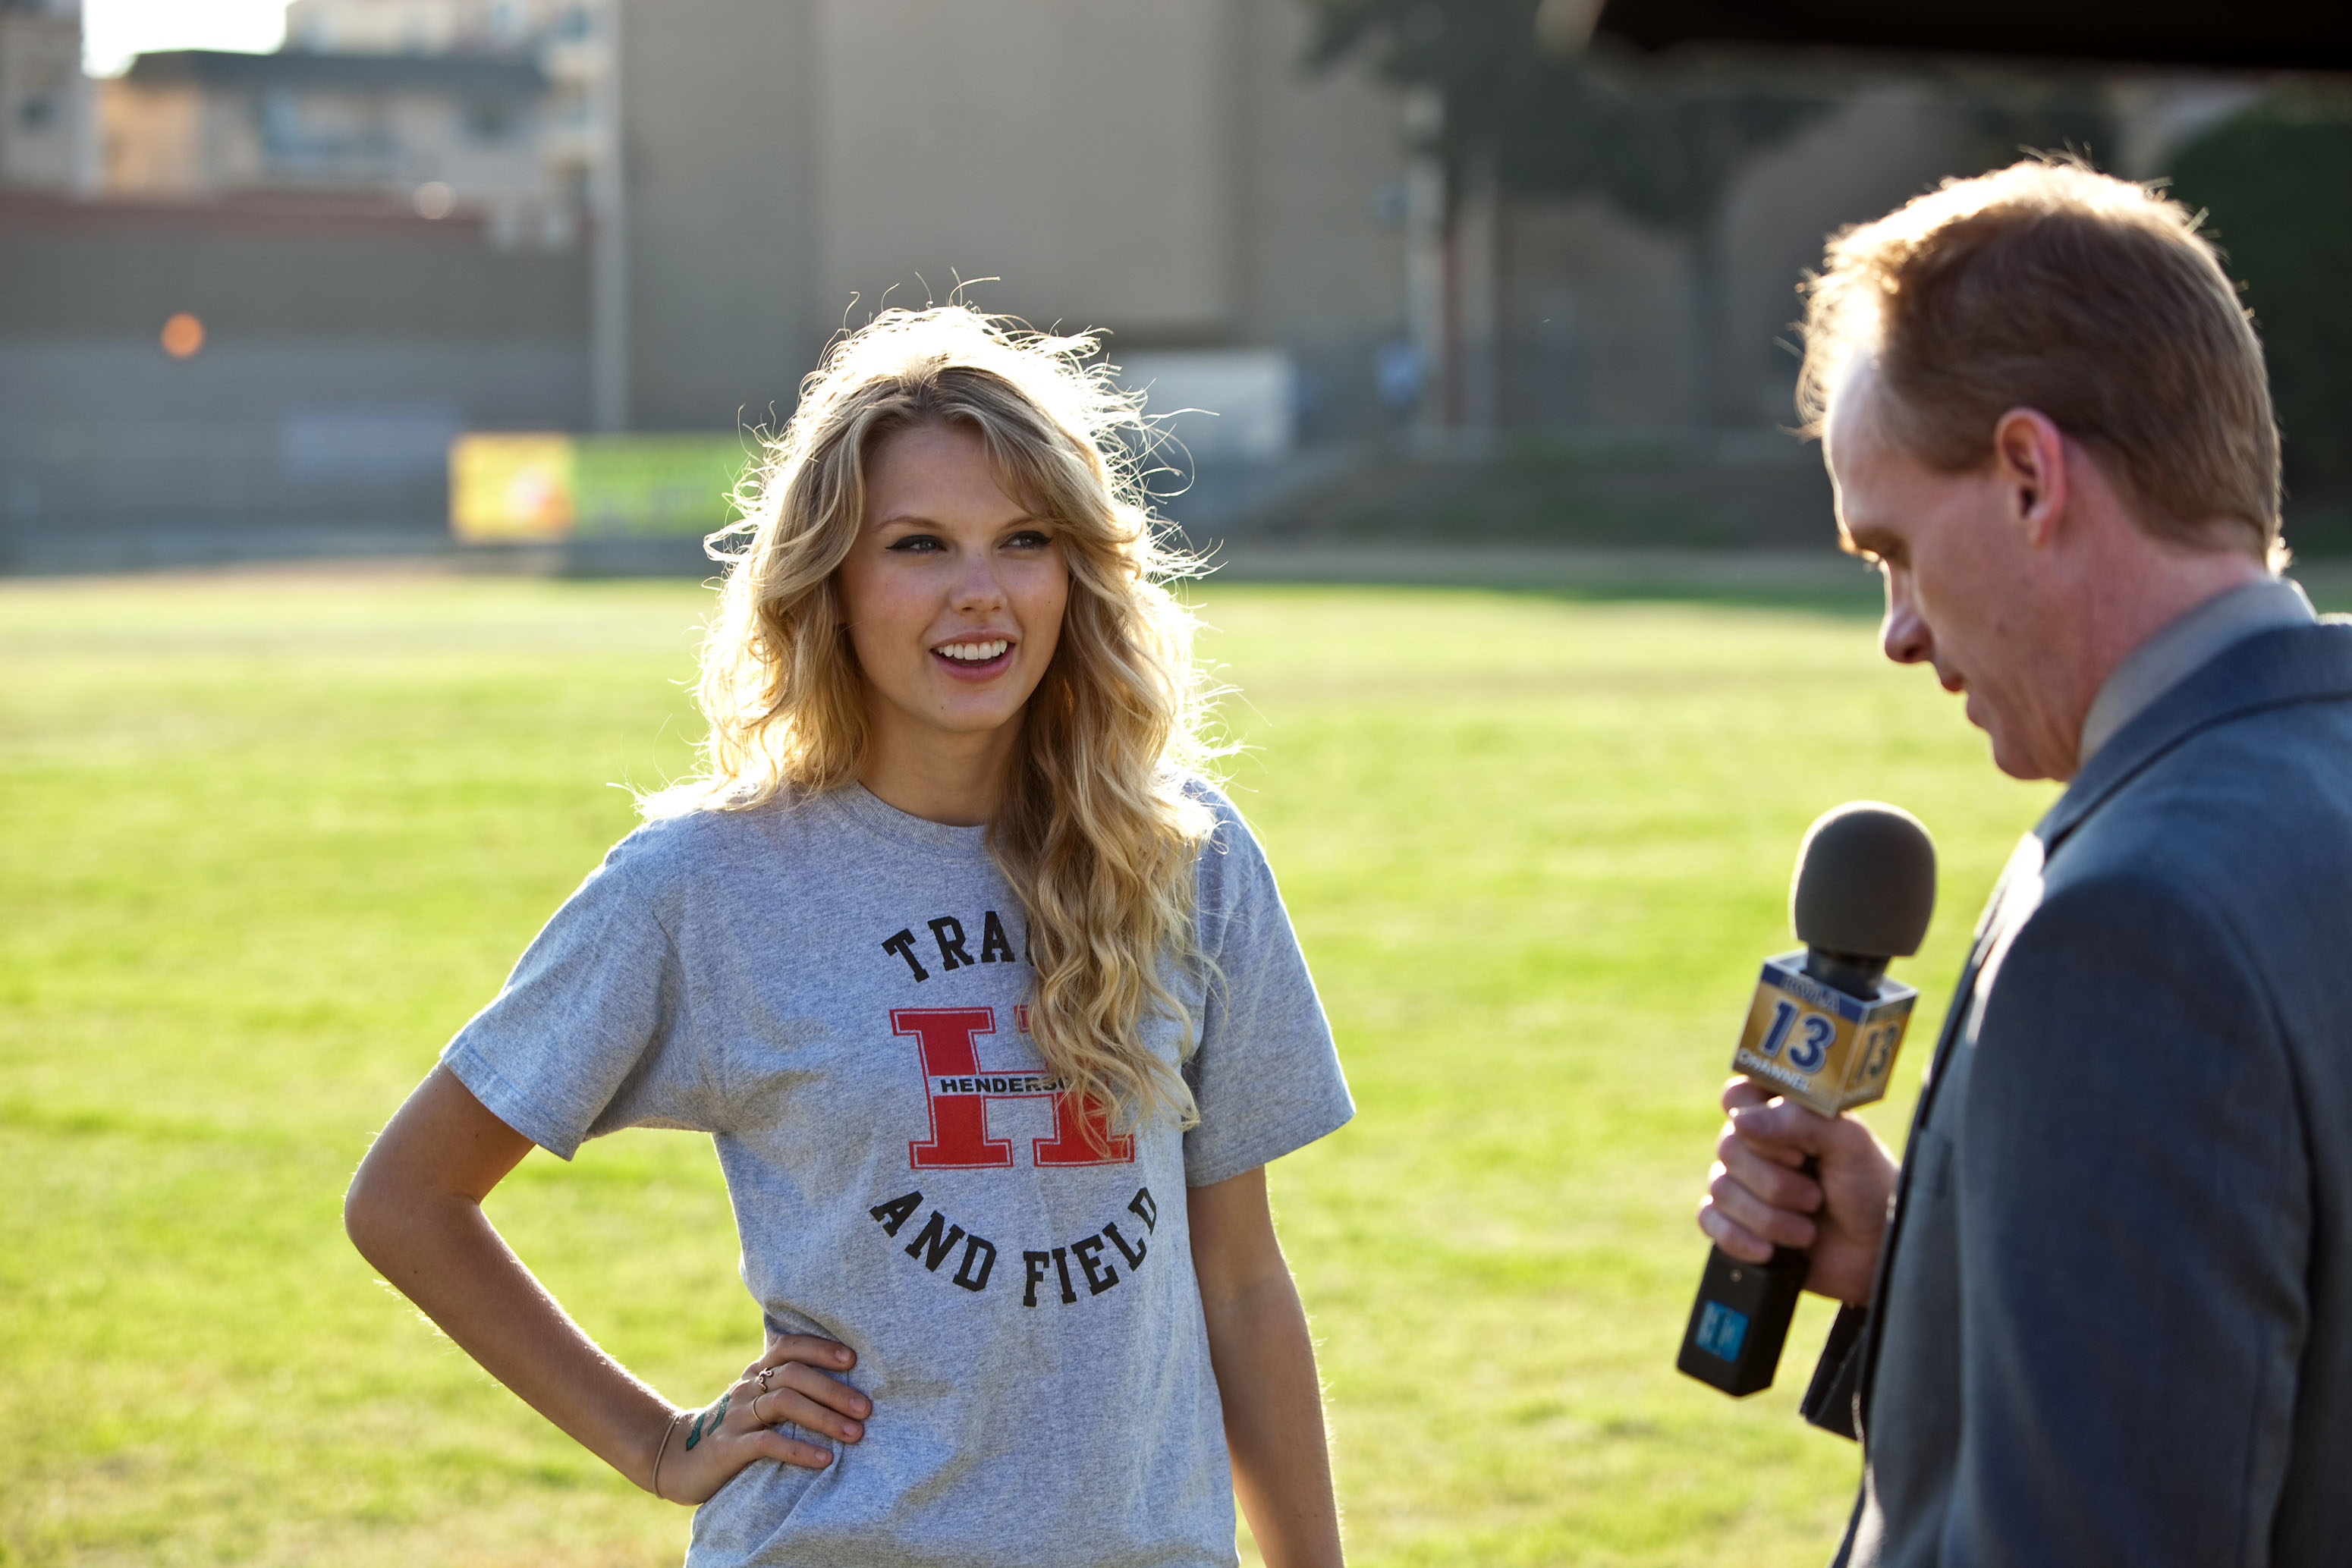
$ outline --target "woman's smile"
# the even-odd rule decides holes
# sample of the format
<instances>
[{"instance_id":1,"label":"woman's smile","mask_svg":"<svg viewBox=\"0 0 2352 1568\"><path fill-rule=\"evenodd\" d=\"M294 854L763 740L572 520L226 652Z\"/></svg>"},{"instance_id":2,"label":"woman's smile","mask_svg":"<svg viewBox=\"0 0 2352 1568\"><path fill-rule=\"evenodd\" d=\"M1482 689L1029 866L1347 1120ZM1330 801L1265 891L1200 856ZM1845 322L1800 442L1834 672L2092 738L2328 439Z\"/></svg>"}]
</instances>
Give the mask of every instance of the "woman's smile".
<instances>
[{"instance_id":1,"label":"woman's smile","mask_svg":"<svg viewBox=\"0 0 2352 1568\"><path fill-rule=\"evenodd\" d=\"M1012 667L1014 640L1003 635L970 636L933 647L932 653L956 679L974 681L992 679Z\"/></svg>"}]
</instances>

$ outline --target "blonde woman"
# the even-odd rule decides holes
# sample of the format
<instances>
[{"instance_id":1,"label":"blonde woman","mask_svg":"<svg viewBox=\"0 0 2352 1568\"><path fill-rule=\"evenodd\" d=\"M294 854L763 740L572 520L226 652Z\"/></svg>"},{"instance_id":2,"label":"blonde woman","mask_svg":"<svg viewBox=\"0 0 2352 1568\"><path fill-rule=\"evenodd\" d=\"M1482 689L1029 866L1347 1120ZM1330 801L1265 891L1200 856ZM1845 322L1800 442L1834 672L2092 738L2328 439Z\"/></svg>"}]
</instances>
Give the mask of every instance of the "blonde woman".
<instances>
[{"instance_id":1,"label":"blonde woman","mask_svg":"<svg viewBox=\"0 0 2352 1568\"><path fill-rule=\"evenodd\" d=\"M833 349L751 488L697 688L709 725L701 776L666 792L541 931L497 998L462 1030L365 1158L346 1207L362 1253L505 1385L635 1483L696 1512L690 1564L1232 1564L1236 1493L1269 1564L1337 1564L1340 1552L1311 1341L1268 1215L1264 1165L1342 1124L1352 1109L1321 1010L1261 852L1232 806L1197 776L1199 687L1189 635L1114 439L1130 406L1082 362L1090 342L1029 336L959 307L887 314ZM701 1408L680 1409L601 1353L499 1240L479 1203L535 1144L567 1158L586 1136L645 1124L710 1133L726 1175L767 1351Z\"/></svg>"}]
</instances>

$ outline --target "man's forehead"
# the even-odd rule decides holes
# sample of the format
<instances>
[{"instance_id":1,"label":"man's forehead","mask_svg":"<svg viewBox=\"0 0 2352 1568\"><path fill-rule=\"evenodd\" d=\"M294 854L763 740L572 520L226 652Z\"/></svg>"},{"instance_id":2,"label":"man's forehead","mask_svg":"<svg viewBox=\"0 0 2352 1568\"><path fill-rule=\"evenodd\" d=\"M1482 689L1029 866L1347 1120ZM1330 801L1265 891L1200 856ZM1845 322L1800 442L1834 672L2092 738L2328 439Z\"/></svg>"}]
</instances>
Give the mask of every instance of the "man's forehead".
<instances>
[{"instance_id":1,"label":"man's forehead","mask_svg":"<svg viewBox=\"0 0 2352 1568\"><path fill-rule=\"evenodd\" d=\"M1839 375L1830 383L1822 427L1823 450L1833 465L1841 452L1850 459L1859 457L1877 434L1877 371L1874 357L1858 351L1849 355Z\"/></svg>"},{"instance_id":2,"label":"man's forehead","mask_svg":"<svg viewBox=\"0 0 2352 1568\"><path fill-rule=\"evenodd\" d=\"M1887 548L1887 522L1874 479L1885 451L1876 367L1869 354L1851 354L1839 376L1829 387L1822 423L1823 457L1833 486L1833 511L1843 549L1874 559Z\"/></svg>"}]
</instances>

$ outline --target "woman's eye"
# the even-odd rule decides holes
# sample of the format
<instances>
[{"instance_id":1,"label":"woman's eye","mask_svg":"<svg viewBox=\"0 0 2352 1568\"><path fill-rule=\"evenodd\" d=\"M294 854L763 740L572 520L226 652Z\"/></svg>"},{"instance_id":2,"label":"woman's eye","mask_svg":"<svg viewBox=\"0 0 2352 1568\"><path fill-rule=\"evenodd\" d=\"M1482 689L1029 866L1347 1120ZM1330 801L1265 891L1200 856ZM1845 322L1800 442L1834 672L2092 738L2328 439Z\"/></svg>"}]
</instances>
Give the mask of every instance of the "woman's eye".
<instances>
[{"instance_id":1,"label":"woman's eye","mask_svg":"<svg viewBox=\"0 0 2352 1568\"><path fill-rule=\"evenodd\" d=\"M890 551L905 553L930 553L943 548L939 540L933 536L917 534L905 536L894 541L887 547Z\"/></svg>"},{"instance_id":2,"label":"woman's eye","mask_svg":"<svg viewBox=\"0 0 2352 1568\"><path fill-rule=\"evenodd\" d=\"M1009 548L1024 549L1041 549L1049 546L1052 541L1051 536L1041 530L1022 530L1010 537L1006 542Z\"/></svg>"}]
</instances>

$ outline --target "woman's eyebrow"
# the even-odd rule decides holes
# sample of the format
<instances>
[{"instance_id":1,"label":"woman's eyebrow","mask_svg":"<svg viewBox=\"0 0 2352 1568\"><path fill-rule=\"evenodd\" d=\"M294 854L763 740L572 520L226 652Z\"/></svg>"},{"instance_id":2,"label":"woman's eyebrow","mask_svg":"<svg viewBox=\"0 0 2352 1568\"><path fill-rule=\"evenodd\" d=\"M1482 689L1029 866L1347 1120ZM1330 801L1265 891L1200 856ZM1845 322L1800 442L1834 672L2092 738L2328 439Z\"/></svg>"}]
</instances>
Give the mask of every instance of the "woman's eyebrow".
<instances>
[{"instance_id":1,"label":"woman's eyebrow","mask_svg":"<svg viewBox=\"0 0 2352 1568\"><path fill-rule=\"evenodd\" d=\"M904 525L938 528L945 527L933 518L919 514L896 514L875 520L872 526L877 528ZM1033 513L1024 513L1020 516L992 526L1000 530L1050 523L1051 519Z\"/></svg>"}]
</instances>

